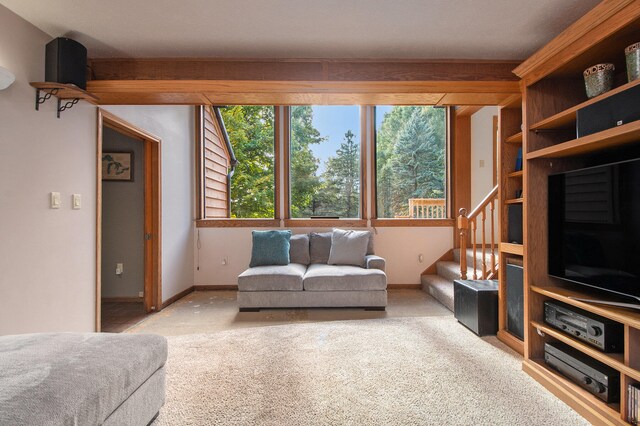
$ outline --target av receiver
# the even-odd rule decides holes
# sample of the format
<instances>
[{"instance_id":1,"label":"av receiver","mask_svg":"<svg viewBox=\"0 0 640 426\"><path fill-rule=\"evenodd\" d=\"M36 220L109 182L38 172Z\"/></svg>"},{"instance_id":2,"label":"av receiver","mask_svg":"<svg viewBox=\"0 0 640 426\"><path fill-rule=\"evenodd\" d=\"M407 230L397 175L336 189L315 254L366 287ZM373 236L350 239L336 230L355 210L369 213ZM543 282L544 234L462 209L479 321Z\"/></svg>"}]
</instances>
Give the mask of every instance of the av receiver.
<instances>
[{"instance_id":1,"label":"av receiver","mask_svg":"<svg viewBox=\"0 0 640 426\"><path fill-rule=\"evenodd\" d=\"M563 303L554 301L546 301L544 304L544 319L546 323L600 349L605 352L622 352L624 347L623 342L624 330L622 324Z\"/></svg>"},{"instance_id":2,"label":"av receiver","mask_svg":"<svg viewBox=\"0 0 640 426\"><path fill-rule=\"evenodd\" d=\"M620 373L616 370L600 362L561 342L555 342L553 343L545 343L544 349L545 353L544 355L546 364L581 387L607 403L614 403L619 402L620 396Z\"/></svg>"}]
</instances>

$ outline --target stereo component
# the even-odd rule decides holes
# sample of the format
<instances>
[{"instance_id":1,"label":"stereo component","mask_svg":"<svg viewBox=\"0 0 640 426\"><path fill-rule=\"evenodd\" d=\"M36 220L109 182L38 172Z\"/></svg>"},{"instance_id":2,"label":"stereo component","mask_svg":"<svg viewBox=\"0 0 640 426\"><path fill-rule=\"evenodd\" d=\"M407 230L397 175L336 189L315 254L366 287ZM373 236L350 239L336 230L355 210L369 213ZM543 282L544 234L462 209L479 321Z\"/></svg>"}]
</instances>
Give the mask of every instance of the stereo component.
<instances>
[{"instance_id":1,"label":"stereo component","mask_svg":"<svg viewBox=\"0 0 640 426\"><path fill-rule=\"evenodd\" d=\"M506 315L506 327L508 331L522 340L524 339L524 299L523 276L523 267L512 264L506 264L506 300L507 304Z\"/></svg>"},{"instance_id":2,"label":"stereo component","mask_svg":"<svg viewBox=\"0 0 640 426\"><path fill-rule=\"evenodd\" d=\"M616 370L604 364L561 342L554 342L552 343L545 343L545 361L550 367L581 387L607 403L614 403L619 402L620 396L620 373Z\"/></svg>"},{"instance_id":3,"label":"stereo component","mask_svg":"<svg viewBox=\"0 0 640 426\"><path fill-rule=\"evenodd\" d=\"M577 119L577 137L581 137L635 121L640 119L640 86L635 86L578 110L576 115Z\"/></svg>"},{"instance_id":4,"label":"stereo component","mask_svg":"<svg viewBox=\"0 0 640 426\"><path fill-rule=\"evenodd\" d=\"M523 204L513 204L508 206L508 242L511 243L523 244Z\"/></svg>"},{"instance_id":5,"label":"stereo component","mask_svg":"<svg viewBox=\"0 0 640 426\"><path fill-rule=\"evenodd\" d=\"M544 322L555 328L563 331L605 352L622 352L624 348L624 329L622 324L575 307L556 301L544 301Z\"/></svg>"}]
</instances>

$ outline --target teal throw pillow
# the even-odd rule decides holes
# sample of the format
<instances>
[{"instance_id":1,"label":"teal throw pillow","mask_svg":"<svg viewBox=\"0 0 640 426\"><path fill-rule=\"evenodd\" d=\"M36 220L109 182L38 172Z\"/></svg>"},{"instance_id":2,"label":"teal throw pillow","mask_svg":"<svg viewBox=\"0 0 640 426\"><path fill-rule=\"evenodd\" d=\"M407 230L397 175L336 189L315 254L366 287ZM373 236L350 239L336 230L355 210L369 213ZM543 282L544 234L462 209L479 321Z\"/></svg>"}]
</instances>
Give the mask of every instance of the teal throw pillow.
<instances>
[{"instance_id":1,"label":"teal throw pillow","mask_svg":"<svg viewBox=\"0 0 640 426\"><path fill-rule=\"evenodd\" d=\"M254 231L252 233L253 245L250 267L270 265L288 265L290 262L290 246L291 230Z\"/></svg>"}]
</instances>

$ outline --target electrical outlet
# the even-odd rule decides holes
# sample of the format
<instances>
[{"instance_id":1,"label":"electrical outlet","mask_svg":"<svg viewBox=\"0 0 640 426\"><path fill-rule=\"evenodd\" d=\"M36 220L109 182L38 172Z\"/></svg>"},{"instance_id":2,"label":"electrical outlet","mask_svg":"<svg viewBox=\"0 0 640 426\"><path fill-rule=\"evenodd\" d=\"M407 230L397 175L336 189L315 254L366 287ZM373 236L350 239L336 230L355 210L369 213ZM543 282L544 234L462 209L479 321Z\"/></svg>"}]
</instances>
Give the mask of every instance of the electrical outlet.
<instances>
[{"instance_id":1,"label":"electrical outlet","mask_svg":"<svg viewBox=\"0 0 640 426\"><path fill-rule=\"evenodd\" d=\"M138 294L139 299L140 298L143 298L144 296L143 290L142 292L141 290Z\"/></svg>"},{"instance_id":2,"label":"electrical outlet","mask_svg":"<svg viewBox=\"0 0 640 426\"><path fill-rule=\"evenodd\" d=\"M116 266L115 274L118 275L122 275L124 271L123 268L123 263L117 263Z\"/></svg>"}]
</instances>

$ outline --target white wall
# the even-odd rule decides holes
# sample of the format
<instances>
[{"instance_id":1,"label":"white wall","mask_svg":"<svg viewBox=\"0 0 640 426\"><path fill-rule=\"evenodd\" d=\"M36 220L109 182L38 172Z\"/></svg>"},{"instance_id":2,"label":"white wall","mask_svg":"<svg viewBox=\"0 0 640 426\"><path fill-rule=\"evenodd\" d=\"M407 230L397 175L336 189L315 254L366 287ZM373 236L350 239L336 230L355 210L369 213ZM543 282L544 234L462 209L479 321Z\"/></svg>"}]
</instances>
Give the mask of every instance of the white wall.
<instances>
[{"instance_id":1,"label":"white wall","mask_svg":"<svg viewBox=\"0 0 640 426\"><path fill-rule=\"evenodd\" d=\"M119 117L161 138L162 208L162 294L163 301L194 285L194 236L193 232L195 183L194 154L194 107L188 106L105 106L104 108Z\"/></svg>"},{"instance_id":2,"label":"white wall","mask_svg":"<svg viewBox=\"0 0 640 426\"><path fill-rule=\"evenodd\" d=\"M388 280L389 284L419 284L421 272L444 254L452 245L453 232L451 227L417 228L386 227L377 229L378 233L375 237L375 252L386 259ZM251 228L201 228L195 231L199 233L200 249L196 249L196 270L195 281L196 285L236 285L238 275L248 267L251 255L252 241ZM321 228L312 229L296 228L292 230L294 234L316 231L327 231L331 229ZM419 253L424 255L423 263L418 262ZM222 264L223 257L227 260L227 265Z\"/></svg>"},{"instance_id":3,"label":"white wall","mask_svg":"<svg viewBox=\"0 0 640 426\"><path fill-rule=\"evenodd\" d=\"M498 107L484 107L471 116L471 209L475 208L484 198L490 190L494 187L493 180L493 117L498 115ZM480 166L480 161L484 161L484 167Z\"/></svg>"},{"instance_id":4,"label":"white wall","mask_svg":"<svg viewBox=\"0 0 640 426\"><path fill-rule=\"evenodd\" d=\"M54 97L41 106L38 113L34 108L35 89L29 86L29 81L44 81L44 47L50 37L0 5L0 65L16 74L16 82L0 94L0 334L53 331L94 331L95 309L96 131L96 108L84 102L79 103L56 119L56 103ZM49 209L49 193L53 191L61 192L62 209ZM82 210L71 210L71 196L74 192L82 195Z\"/></svg>"}]
</instances>

